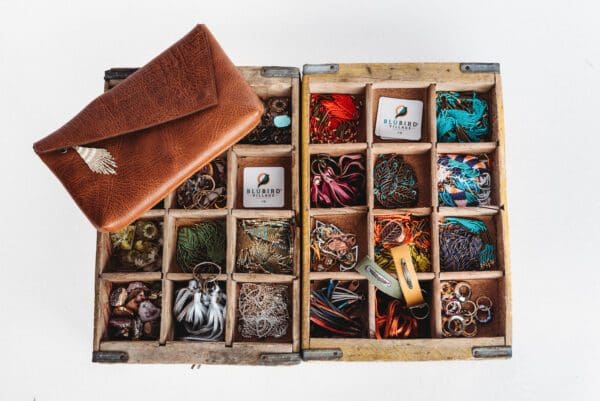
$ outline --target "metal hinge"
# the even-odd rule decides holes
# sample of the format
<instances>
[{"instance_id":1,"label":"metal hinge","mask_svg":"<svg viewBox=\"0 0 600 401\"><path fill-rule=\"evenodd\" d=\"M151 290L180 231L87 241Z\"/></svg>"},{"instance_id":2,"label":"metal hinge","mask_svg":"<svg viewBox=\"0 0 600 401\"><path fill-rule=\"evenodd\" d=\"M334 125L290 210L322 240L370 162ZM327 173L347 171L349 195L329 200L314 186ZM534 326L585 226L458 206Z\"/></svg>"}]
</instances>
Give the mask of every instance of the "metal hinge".
<instances>
[{"instance_id":1,"label":"metal hinge","mask_svg":"<svg viewBox=\"0 0 600 401\"><path fill-rule=\"evenodd\" d=\"M123 363L128 362L129 358L127 352L117 351L94 351L93 353L92 362L105 363Z\"/></svg>"},{"instance_id":2,"label":"metal hinge","mask_svg":"<svg viewBox=\"0 0 600 401\"><path fill-rule=\"evenodd\" d=\"M300 363L301 361L300 355L297 353L266 353L260 355L259 362L260 365L274 366L279 365L295 365Z\"/></svg>"},{"instance_id":3,"label":"metal hinge","mask_svg":"<svg viewBox=\"0 0 600 401\"><path fill-rule=\"evenodd\" d=\"M512 358L512 346L484 346L482 347L472 347L472 356L479 359L486 358Z\"/></svg>"},{"instance_id":4,"label":"metal hinge","mask_svg":"<svg viewBox=\"0 0 600 401\"><path fill-rule=\"evenodd\" d=\"M112 68L110 69L105 71L104 78L105 81L114 80L121 80L125 79L138 70L138 68Z\"/></svg>"},{"instance_id":5,"label":"metal hinge","mask_svg":"<svg viewBox=\"0 0 600 401\"><path fill-rule=\"evenodd\" d=\"M305 64L303 67L303 75L316 74L331 74L339 72L339 64Z\"/></svg>"},{"instance_id":6,"label":"metal hinge","mask_svg":"<svg viewBox=\"0 0 600 401\"><path fill-rule=\"evenodd\" d=\"M461 72L466 73L500 73L500 63L461 63L460 68Z\"/></svg>"},{"instance_id":7,"label":"metal hinge","mask_svg":"<svg viewBox=\"0 0 600 401\"><path fill-rule=\"evenodd\" d=\"M302 351L302 359L305 361L316 361L337 360L343 358L343 351L340 349L308 349Z\"/></svg>"},{"instance_id":8,"label":"metal hinge","mask_svg":"<svg viewBox=\"0 0 600 401\"><path fill-rule=\"evenodd\" d=\"M299 68L295 67L268 66L266 66L261 68L261 76L270 78L273 77L287 77L296 78L300 76Z\"/></svg>"}]
</instances>

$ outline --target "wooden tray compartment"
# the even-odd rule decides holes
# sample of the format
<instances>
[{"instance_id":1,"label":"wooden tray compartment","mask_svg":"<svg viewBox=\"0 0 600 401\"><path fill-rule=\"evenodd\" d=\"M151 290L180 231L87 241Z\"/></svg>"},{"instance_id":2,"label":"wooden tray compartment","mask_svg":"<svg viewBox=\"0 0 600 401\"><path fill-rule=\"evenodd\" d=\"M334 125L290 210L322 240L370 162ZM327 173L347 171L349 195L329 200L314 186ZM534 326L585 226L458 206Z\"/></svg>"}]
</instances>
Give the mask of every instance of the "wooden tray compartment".
<instances>
[{"instance_id":1,"label":"wooden tray compartment","mask_svg":"<svg viewBox=\"0 0 600 401\"><path fill-rule=\"evenodd\" d=\"M112 245L109 233L104 233L98 232L97 236L96 263L96 269L99 274L110 273L116 274L120 273L145 274L154 272L134 271L121 267L120 263L112 257L113 253ZM161 264L162 267L157 270L159 273L164 265L165 214L164 210L158 210L152 209L144 214L144 216L135 221L148 220L162 225L160 236L161 248L160 252L162 260Z\"/></svg>"},{"instance_id":2,"label":"wooden tray compartment","mask_svg":"<svg viewBox=\"0 0 600 401\"><path fill-rule=\"evenodd\" d=\"M300 209L298 153L299 125L299 82L297 69L241 67L240 71L259 96L264 99L274 96L287 96L291 98L291 143L280 145L258 145L242 144L234 145L221 155L227 162L227 203L224 209L182 209L177 203L175 191L166 196L161 209L153 209L142 217L163 221L163 236L162 271L150 273L109 272L110 248L109 234L98 233L96 272L96 304L94 346L95 360L103 361L116 355L122 361L137 363L209 363L232 364L267 364L272 353L296 353L300 351L300 284L297 278L300 271L300 230L299 221ZM227 240L226 246L227 254L222 273L216 279L227 294L225 333L223 341L209 342L179 340L176 335L176 323L172 311L176 291L192 279L192 274L183 272L175 259L178 228L214 219L225 221ZM253 274L234 273L236 255L236 223L239 218L284 218L295 219L294 265L292 275ZM155 341L111 341L104 336L108 319L108 298L111 282L129 282L134 280L147 281L161 281L163 290L160 337ZM244 342L234 338L238 287L244 282L276 282L285 284L290 290L290 324L287 336L283 340L274 341L270 339L260 342ZM264 166L280 165L286 169L286 200L284 208L273 210L243 209L241 199L241 180L237 172L250 165ZM106 91L120 82L121 79L107 79L105 85Z\"/></svg>"},{"instance_id":3,"label":"wooden tray compartment","mask_svg":"<svg viewBox=\"0 0 600 401\"><path fill-rule=\"evenodd\" d=\"M311 94L346 94L353 95L362 100L362 108L358 128L357 135L355 143L367 143L367 120L369 117L367 113L367 103L366 86L358 83L344 83L338 82L332 83L324 82L322 83L318 83L311 87ZM310 110L310 100L304 106L306 111ZM324 145L336 146L336 144L321 144ZM309 126L308 122L304 125L308 128ZM313 144L312 139L309 143Z\"/></svg>"},{"instance_id":4,"label":"wooden tray compartment","mask_svg":"<svg viewBox=\"0 0 600 401\"><path fill-rule=\"evenodd\" d=\"M397 143L429 143L433 142L431 135L433 131L430 123L431 119L429 115L432 112L431 103L435 104L435 85L424 85L420 83L399 82L397 83L388 83L380 85L376 83L372 85L372 123L373 130L372 135L372 143L380 143L384 144ZM423 102L423 114L421 126L421 139L417 141L399 140L384 140L375 135L375 131L379 100L382 97L388 97L402 99L419 100Z\"/></svg>"},{"instance_id":5,"label":"wooden tray compartment","mask_svg":"<svg viewBox=\"0 0 600 401\"><path fill-rule=\"evenodd\" d=\"M339 349L342 360L397 360L468 359L479 357L488 349L500 349L499 356L509 356L512 342L511 324L510 275L508 249L503 116L500 74L494 71L475 73L470 71L478 65L451 64L348 64L312 65L305 67L302 88L302 144L303 242L302 347L305 353L330 349ZM346 213L367 212L367 255L374 256L374 217L383 215L408 214L430 216L432 243L432 272L418 273L419 281L429 294L431 311L430 316L417 339L401 339L375 340L375 304L379 297L373 285L368 285L370 333L366 339L319 338L312 336L310 324L310 287L314 281L334 278L347 280L364 278L357 272L315 272L310 270L310 234L316 218L325 212L310 206L310 156L318 153L341 154L365 150L367 158L367 207L348 208ZM441 272L439 258L439 224L446 216L462 216L482 219L489 226L496 249L497 271ZM365 143L330 145L310 144L308 107L311 93L365 93ZM438 154L488 154L492 179L491 206L462 208L438 206L437 171ZM438 143L436 124L436 92L448 90L465 91L477 91L488 101L491 132L488 142L472 143ZM476 338L442 338L440 284L446 280L464 280L470 282L477 291L487 291L489 296L494 298L497 308L493 324L483 327ZM420 193L417 208L383 210L373 197L373 168L377 155L382 153L397 153L416 163ZM384 141L374 135L378 98L384 96L419 99L424 101L422 141Z\"/></svg>"},{"instance_id":6,"label":"wooden tray compartment","mask_svg":"<svg viewBox=\"0 0 600 401\"><path fill-rule=\"evenodd\" d=\"M360 301L360 304L357 306L362 325L362 331L361 336L355 338L368 338L371 326L370 322L371 318L370 309L371 309L370 304L372 303L368 280L362 278L355 280L359 282L359 286L356 293L364 296L364 300ZM311 322L311 337L318 338L347 338L340 335L329 333ZM329 279L324 280L315 280L311 281L310 288L311 292L328 284ZM345 273L341 273L339 281L343 284L353 280L352 278L346 279L340 278L345 276ZM349 275L346 277L353 277Z\"/></svg>"},{"instance_id":7,"label":"wooden tray compartment","mask_svg":"<svg viewBox=\"0 0 600 401\"><path fill-rule=\"evenodd\" d=\"M431 167L431 153L430 149L421 149L417 147L411 148L399 148L395 150L393 146L383 145L374 147L372 152L372 163L374 168L380 155L388 154L392 153L401 155L405 162L409 164L413 169L415 173L417 181L418 195L417 204L413 207L418 208L427 208L432 206L431 187L432 174ZM373 194L374 185L376 185L374 176L371 181L373 186L370 191L370 196L373 196L373 209L388 209L381 205L377 199Z\"/></svg>"},{"instance_id":8,"label":"wooden tray compartment","mask_svg":"<svg viewBox=\"0 0 600 401\"><path fill-rule=\"evenodd\" d=\"M496 85L487 81L479 82L439 82L436 86L436 97L438 92L446 91L467 92L476 92L481 98L487 102L488 106L488 114L490 129L490 135L485 140L485 141L497 143L501 136L501 126L500 119L502 118L500 109L502 100L501 97L501 93L498 93ZM437 143L437 133L435 137ZM434 108L435 106L435 98L434 100Z\"/></svg>"},{"instance_id":9,"label":"wooden tray compartment","mask_svg":"<svg viewBox=\"0 0 600 401\"><path fill-rule=\"evenodd\" d=\"M368 254L367 225L368 216L366 212L354 209L340 208L335 209L320 209L316 214L314 208L311 220L311 234L314 229L317 221L327 224L333 224L345 233L356 235L356 242L358 246L358 262ZM311 262L310 269L313 273L317 271L316 264Z\"/></svg>"},{"instance_id":10,"label":"wooden tray compartment","mask_svg":"<svg viewBox=\"0 0 600 401\"><path fill-rule=\"evenodd\" d=\"M495 267L493 270L481 271L467 271L459 272L443 271L440 265L440 277L443 279L450 279L447 277L452 277L459 278L463 276L468 277L495 278L502 277L504 269L504 245L503 241L504 235L504 225L501 217L501 213L496 210L479 210L480 213L467 213L458 215L449 210L449 214L440 214L438 218L438 239L439 237L439 225L444 223L446 217L460 217L479 220L485 223L492 245L493 243L495 254Z\"/></svg>"}]
</instances>

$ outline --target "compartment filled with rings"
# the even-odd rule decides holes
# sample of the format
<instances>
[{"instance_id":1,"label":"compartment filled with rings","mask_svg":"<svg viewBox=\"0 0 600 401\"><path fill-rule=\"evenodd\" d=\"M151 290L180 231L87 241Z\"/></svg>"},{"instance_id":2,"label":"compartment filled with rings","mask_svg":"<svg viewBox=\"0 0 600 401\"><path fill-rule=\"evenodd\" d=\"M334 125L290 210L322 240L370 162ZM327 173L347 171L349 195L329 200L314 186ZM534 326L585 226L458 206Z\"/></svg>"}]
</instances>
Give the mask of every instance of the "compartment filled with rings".
<instances>
[{"instance_id":1,"label":"compartment filled with rings","mask_svg":"<svg viewBox=\"0 0 600 401\"><path fill-rule=\"evenodd\" d=\"M315 216L311 219L311 238L310 247L311 257L310 270L317 272L342 272L353 271L357 263L368 253L368 245L365 227L367 227L367 212L341 210L339 213L324 212Z\"/></svg>"},{"instance_id":2,"label":"compartment filled with rings","mask_svg":"<svg viewBox=\"0 0 600 401\"><path fill-rule=\"evenodd\" d=\"M442 336L446 338L457 337L492 337L501 336L504 332L504 307L502 299L503 292L502 287L502 279L472 279L468 280L455 280L441 281L440 286L441 312L441 320L440 324Z\"/></svg>"},{"instance_id":3,"label":"compartment filled with rings","mask_svg":"<svg viewBox=\"0 0 600 401\"><path fill-rule=\"evenodd\" d=\"M303 115L302 148L304 155L302 168L304 217L302 241L304 291L303 295L302 346L305 350L339 349L343 360L460 359L475 357L477 347L510 347L510 273L506 251L507 243L504 177L504 142L501 89L498 73L472 72L477 66L450 64L334 64L308 66L303 81L303 105L311 107ZM361 336L324 334L318 323L342 326L343 319L331 305L314 294L315 284L336 281L364 281L365 316L367 329ZM338 132L335 125L320 136L317 123L323 121L314 102L320 95L333 93L364 94L364 134L348 135L345 124ZM446 282L467 282L471 286L475 300L465 300L466 315L479 309L480 327L472 334L468 316L447 317L441 287ZM356 189L341 179L339 156L364 154L365 187ZM357 266L345 270L317 268L317 256L323 254L326 261L336 265L352 248L354 239L366 239L367 249L360 251ZM487 323L486 297L477 306L476 299L487 295L494 306L489 308L494 318ZM460 319L464 320L468 341L461 335L447 335L449 330L459 331ZM324 223L335 223L335 229L317 223L324 215L331 218ZM313 314L315 302L323 308ZM334 111L351 110L349 104ZM325 103L327 109L336 103Z\"/></svg>"},{"instance_id":4,"label":"compartment filled with rings","mask_svg":"<svg viewBox=\"0 0 600 401\"><path fill-rule=\"evenodd\" d=\"M185 181L182 185L177 188L171 199L171 206L175 209L224 209L227 205L227 154L225 153L210 162Z\"/></svg>"},{"instance_id":5,"label":"compartment filled with rings","mask_svg":"<svg viewBox=\"0 0 600 401\"><path fill-rule=\"evenodd\" d=\"M369 326L369 313L368 284L366 280L342 280L331 279L312 281L310 287L310 322L311 336L318 338L368 338Z\"/></svg>"}]
</instances>

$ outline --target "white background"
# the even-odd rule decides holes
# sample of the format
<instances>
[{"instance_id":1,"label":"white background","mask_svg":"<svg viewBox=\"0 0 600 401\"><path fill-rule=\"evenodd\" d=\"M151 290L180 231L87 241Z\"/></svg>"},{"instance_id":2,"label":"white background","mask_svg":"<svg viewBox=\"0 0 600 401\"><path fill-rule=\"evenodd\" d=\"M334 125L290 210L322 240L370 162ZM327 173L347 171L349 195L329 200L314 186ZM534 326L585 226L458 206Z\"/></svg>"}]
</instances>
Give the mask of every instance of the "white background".
<instances>
[{"instance_id":1,"label":"white background","mask_svg":"<svg viewBox=\"0 0 600 401\"><path fill-rule=\"evenodd\" d=\"M600 265L598 261L600 233L598 162L600 100L600 36L597 2L557 1L385 1L245 1L235 4L224 1L154 1L102 0L96 1L0 1L0 400L177 400L413 400L443 400L591 399L598 394L599 324ZM499 61L502 67L506 121L506 147L513 277L514 357L507 361L306 364L290 368L207 366L195 371L186 366L99 365L91 363L95 231L32 150L31 143L62 125L102 90L103 70L114 66L140 66L189 31L197 21L207 24L236 65L300 65L313 62Z\"/></svg>"}]
</instances>

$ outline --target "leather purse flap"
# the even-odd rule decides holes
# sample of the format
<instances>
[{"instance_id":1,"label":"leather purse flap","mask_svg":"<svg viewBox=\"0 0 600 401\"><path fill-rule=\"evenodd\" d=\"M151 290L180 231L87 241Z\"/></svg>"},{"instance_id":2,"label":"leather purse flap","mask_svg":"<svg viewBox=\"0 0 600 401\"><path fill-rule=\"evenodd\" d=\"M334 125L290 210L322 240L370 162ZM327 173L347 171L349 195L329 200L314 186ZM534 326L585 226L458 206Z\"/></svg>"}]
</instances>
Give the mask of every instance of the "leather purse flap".
<instances>
[{"instance_id":1,"label":"leather purse flap","mask_svg":"<svg viewBox=\"0 0 600 401\"><path fill-rule=\"evenodd\" d=\"M34 150L40 154L92 143L148 128L197 112L217 104L218 100L213 62L205 30L195 29L192 32L130 76L118 86L95 99L70 121L57 131L34 144Z\"/></svg>"},{"instance_id":2,"label":"leather purse flap","mask_svg":"<svg viewBox=\"0 0 600 401\"><path fill-rule=\"evenodd\" d=\"M60 129L34 144L34 149L61 182L95 227L102 231L117 231L138 218L186 180L189 176L237 142L253 129L259 121L263 110L262 103L206 27L199 24L187 35L112 89L97 98Z\"/></svg>"}]
</instances>

